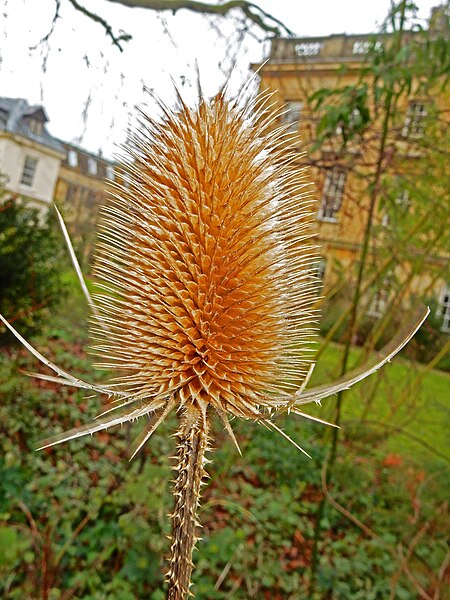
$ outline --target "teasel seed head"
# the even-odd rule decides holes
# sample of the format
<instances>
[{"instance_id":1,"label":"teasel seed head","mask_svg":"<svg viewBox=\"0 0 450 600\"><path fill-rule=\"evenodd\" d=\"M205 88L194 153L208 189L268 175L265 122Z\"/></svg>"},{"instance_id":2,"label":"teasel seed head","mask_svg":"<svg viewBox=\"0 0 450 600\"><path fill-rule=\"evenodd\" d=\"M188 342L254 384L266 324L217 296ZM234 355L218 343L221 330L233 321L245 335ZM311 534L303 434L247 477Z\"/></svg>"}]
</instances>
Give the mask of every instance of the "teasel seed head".
<instances>
[{"instance_id":1,"label":"teasel seed head","mask_svg":"<svg viewBox=\"0 0 450 600\"><path fill-rule=\"evenodd\" d=\"M251 103L228 99L223 91L210 101L200 98L197 108L188 108L180 98L178 109L172 111L160 103L164 117L159 121L141 113L139 128L128 140L124 170L126 174L125 184L116 184L109 204L103 211L96 273L107 291L96 298L100 316L94 317L92 330L97 340L95 351L102 360L101 366L119 373L111 387L148 408L195 406L204 413L211 405L223 419L227 415L259 420L266 407L273 407L272 398L291 395L299 386L309 370L308 347L315 332L317 283L311 272L317 258L312 244L311 185L304 171L292 166L293 158L281 143L286 130L273 128L277 115L270 106L270 95L261 95Z\"/></svg>"}]
</instances>

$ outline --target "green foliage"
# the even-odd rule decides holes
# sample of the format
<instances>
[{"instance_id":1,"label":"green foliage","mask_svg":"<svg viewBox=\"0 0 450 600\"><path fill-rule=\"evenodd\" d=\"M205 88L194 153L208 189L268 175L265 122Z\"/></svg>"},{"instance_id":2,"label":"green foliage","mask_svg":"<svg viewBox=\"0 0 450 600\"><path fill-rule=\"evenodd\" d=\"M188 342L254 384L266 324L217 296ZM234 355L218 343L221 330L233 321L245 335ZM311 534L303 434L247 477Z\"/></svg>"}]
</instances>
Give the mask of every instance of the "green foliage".
<instances>
[{"instance_id":1,"label":"green foliage","mask_svg":"<svg viewBox=\"0 0 450 600\"><path fill-rule=\"evenodd\" d=\"M432 361L436 353L436 348L442 348L449 340L450 334L442 331L442 317L437 302L434 298L430 298L426 302L431 311L430 315L423 327L417 333L411 343L409 349L409 355L416 360L427 363ZM436 366L440 369L450 372L450 353L447 353L439 362Z\"/></svg>"},{"instance_id":2,"label":"green foliage","mask_svg":"<svg viewBox=\"0 0 450 600\"><path fill-rule=\"evenodd\" d=\"M442 331L442 317L438 303L434 298L421 298L416 301L430 308L430 314L427 320L402 352L402 355L421 363L427 364L433 361L438 352L448 343L450 333ZM390 309L383 318L370 316L363 309L357 324L355 337L353 342L359 346L368 345L378 350L390 341L398 330L405 314L401 307L395 307ZM320 325L320 332L322 336L328 335L332 327L345 311L349 312L350 304L348 297L347 287L342 292L337 294L330 299L324 301L322 308L323 313ZM349 316L334 330L331 341L342 344L348 334ZM450 354L446 353L435 366L439 369L445 371L450 371Z\"/></svg>"},{"instance_id":3,"label":"green foliage","mask_svg":"<svg viewBox=\"0 0 450 600\"><path fill-rule=\"evenodd\" d=\"M414 342L408 347L409 357L429 363L449 338L440 331L439 314L436 300L428 297L439 281L447 281L450 275L445 257L449 246L448 209L446 198L448 167L445 150L448 146L448 127L438 107L430 98L440 93L447 80L443 67L448 61L448 39L435 32L421 31L414 36L402 30L409 12L414 13L414 6L401 2L394 5L386 26L392 31L389 39L380 35L373 39L360 80L353 86L319 90L309 99L321 117L318 124L316 149L329 141L336 152L335 162L348 169L349 155L355 181L360 179L359 196L355 199L363 215L370 201L375 207L370 225L364 226L368 252L357 253L355 264L344 273L336 268L336 261L329 265L333 275L329 278L341 289L322 304L321 334L337 342L350 341L373 348L379 348L390 339L415 300L431 306L432 314ZM426 98L426 118L422 121L423 133L408 140L402 134L410 95L414 98ZM385 305L380 318L367 315L368 309L380 291ZM355 266L361 270L357 307L353 310L354 284L358 279ZM381 121L385 126L389 144L383 145ZM439 368L448 369L448 356L439 362ZM427 76L431 60L440 60L431 69L433 76ZM371 164L365 164L365 158L369 155L376 157ZM381 171L373 169L378 159ZM422 298L416 298L420 289L424 289ZM350 151L345 150L350 140L352 144ZM376 224L383 214L383 224Z\"/></svg>"},{"instance_id":4,"label":"green foliage","mask_svg":"<svg viewBox=\"0 0 450 600\"><path fill-rule=\"evenodd\" d=\"M371 115L368 104L369 98L369 90L367 84L362 83L358 86L348 86L338 89L331 89L323 88L312 95L308 100L312 105L313 110L318 111L325 109L318 123L316 132L318 141L312 150L319 148L325 141L336 136L337 130L342 137L344 146L358 135L362 135L371 121Z\"/></svg>"},{"instance_id":5,"label":"green foliage","mask_svg":"<svg viewBox=\"0 0 450 600\"><path fill-rule=\"evenodd\" d=\"M353 85L348 85L338 88L321 88L308 98L312 109L320 115L316 129L317 141L312 150L317 150L327 141L340 137L342 151L350 140L362 142L363 135L379 124L379 120L388 110L391 128L398 118L403 124L405 116L400 99L407 100L412 94L418 98L429 98L430 94L442 92L448 83L450 53L448 35L444 32L422 29L415 21L417 8L414 4L402 1L393 4L392 8L378 35L374 35L368 42L367 53L367 63L361 67L359 80ZM347 68L344 64L341 69L345 72Z\"/></svg>"},{"instance_id":6,"label":"green foliage","mask_svg":"<svg viewBox=\"0 0 450 600\"><path fill-rule=\"evenodd\" d=\"M23 335L28 336L38 332L56 304L63 298L64 286L60 274L66 263L61 239L57 234L49 216L27 206L26 202L15 198L8 198L0 187L0 311ZM0 331L0 344L10 343L13 338L8 332Z\"/></svg>"}]
</instances>

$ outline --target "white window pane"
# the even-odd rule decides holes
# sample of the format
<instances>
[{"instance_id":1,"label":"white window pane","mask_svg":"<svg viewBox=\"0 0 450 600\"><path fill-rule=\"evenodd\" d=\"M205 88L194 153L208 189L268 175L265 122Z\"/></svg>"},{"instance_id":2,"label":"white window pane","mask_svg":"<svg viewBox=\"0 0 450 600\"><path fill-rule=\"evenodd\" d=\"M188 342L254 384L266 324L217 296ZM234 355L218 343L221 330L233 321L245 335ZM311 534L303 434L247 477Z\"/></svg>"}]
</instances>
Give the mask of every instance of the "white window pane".
<instances>
[{"instance_id":1,"label":"white window pane","mask_svg":"<svg viewBox=\"0 0 450 600\"><path fill-rule=\"evenodd\" d=\"M87 166L88 170L88 173L92 175L96 175L98 170L98 168L97 161L93 158L89 157L88 160Z\"/></svg>"},{"instance_id":2,"label":"white window pane","mask_svg":"<svg viewBox=\"0 0 450 600\"><path fill-rule=\"evenodd\" d=\"M35 176L37 165L38 160L32 157L28 156L25 159L24 165L20 182L23 186L24 185L31 187L33 183Z\"/></svg>"},{"instance_id":3,"label":"white window pane","mask_svg":"<svg viewBox=\"0 0 450 600\"><path fill-rule=\"evenodd\" d=\"M346 174L344 171L336 169L332 169L327 172L324 184L320 208L318 214L318 218L322 220L335 221L337 220L337 213L339 212L342 202L346 179Z\"/></svg>"},{"instance_id":4,"label":"white window pane","mask_svg":"<svg viewBox=\"0 0 450 600\"><path fill-rule=\"evenodd\" d=\"M376 288L366 312L367 312L367 315L376 318L380 318L385 313L388 306L391 294L392 286L392 277L387 275Z\"/></svg>"},{"instance_id":5,"label":"white window pane","mask_svg":"<svg viewBox=\"0 0 450 600\"><path fill-rule=\"evenodd\" d=\"M402 208L407 209L409 205L410 199L409 200L410 197L409 190L405 189L399 195L396 199L395 201L397 205L398 205Z\"/></svg>"},{"instance_id":6,"label":"white window pane","mask_svg":"<svg viewBox=\"0 0 450 600\"><path fill-rule=\"evenodd\" d=\"M43 131L43 124L42 122L35 119L31 119L29 122L29 126L30 132L35 134L38 135L42 135Z\"/></svg>"},{"instance_id":7,"label":"white window pane","mask_svg":"<svg viewBox=\"0 0 450 600\"><path fill-rule=\"evenodd\" d=\"M439 303L439 310L438 314L441 316L442 320L441 326L441 330L445 332L450 332L450 286L446 285L443 290L440 296Z\"/></svg>"},{"instance_id":8,"label":"white window pane","mask_svg":"<svg viewBox=\"0 0 450 600\"><path fill-rule=\"evenodd\" d=\"M286 124L290 124L288 131L296 131L298 127L298 123L301 117L301 114L304 106L303 102L297 101L288 101L285 109L287 112L283 116L283 122Z\"/></svg>"},{"instance_id":9,"label":"white window pane","mask_svg":"<svg viewBox=\"0 0 450 600\"><path fill-rule=\"evenodd\" d=\"M68 165L74 168L78 166L78 156L76 151L74 150L69 150L68 155Z\"/></svg>"},{"instance_id":10,"label":"white window pane","mask_svg":"<svg viewBox=\"0 0 450 600\"><path fill-rule=\"evenodd\" d=\"M402 132L403 137L421 138L424 134L425 122L427 114L426 104L423 102L414 101L409 103Z\"/></svg>"},{"instance_id":11,"label":"white window pane","mask_svg":"<svg viewBox=\"0 0 450 600\"><path fill-rule=\"evenodd\" d=\"M314 274L315 276L319 281L321 285L323 282L326 270L327 260L324 258L320 258L320 259L316 266L315 265Z\"/></svg>"}]
</instances>

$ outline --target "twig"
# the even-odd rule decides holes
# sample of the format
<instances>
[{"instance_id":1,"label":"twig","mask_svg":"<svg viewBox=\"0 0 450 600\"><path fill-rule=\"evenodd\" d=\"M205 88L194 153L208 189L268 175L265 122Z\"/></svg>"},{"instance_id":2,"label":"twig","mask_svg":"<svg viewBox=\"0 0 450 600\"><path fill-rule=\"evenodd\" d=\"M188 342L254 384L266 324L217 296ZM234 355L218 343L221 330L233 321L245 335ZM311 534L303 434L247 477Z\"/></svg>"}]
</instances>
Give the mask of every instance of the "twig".
<instances>
[{"instance_id":1,"label":"twig","mask_svg":"<svg viewBox=\"0 0 450 600\"><path fill-rule=\"evenodd\" d=\"M25 309L24 309L17 313L9 319L9 322L12 323L19 320L24 317L28 316L39 310L43 308L49 304L49 300L46 300L39 303Z\"/></svg>"},{"instance_id":2,"label":"twig","mask_svg":"<svg viewBox=\"0 0 450 600\"><path fill-rule=\"evenodd\" d=\"M400 544L397 549L398 556L400 557L400 564L399 568L392 578L391 585L391 591L390 600L394 600L397 583L401 572L404 571L408 578L413 584L420 596L426 600L434 600L426 592L411 572L408 566L408 562L413 554L416 547L421 539L426 533L431 526L436 517L447 510L448 504L445 500L439 507L432 516L424 524L415 535L409 545L405 556L403 553L403 548Z\"/></svg>"},{"instance_id":3,"label":"twig","mask_svg":"<svg viewBox=\"0 0 450 600\"><path fill-rule=\"evenodd\" d=\"M428 595L421 585L414 576L408 566L407 561L407 557L403 557L403 550L401 544L398 549L398 552L400 559L402 562L400 570L404 572L408 578L415 588L421 598L425 600L433 600L431 596ZM391 600L395 600L395 595L391 596Z\"/></svg>"},{"instance_id":4,"label":"twig","mask_svg":"<svg viewBox=\"0 0 450 600\"><path fill-rule=\"evenodd\" d=\"M450 550L446 555L442 563L438 573L437 582L437 587L435 591L433 596L433 600L439 600L441 586L448 567L450 562Z\"/></svg>"},{"instance_id":5,"label":"twig","mask_svg":"<svg viewBox=\"0 0 450 600\"><path fill-rule=\"evenodd\" d=\"M59 15L61 0L55 0L55 11L50 28L47 34L38 42L33 46L28 49L32 51L37 49L41 45L45 44L50 38L54 31L56 23L60 15Z\"/></svg>"},{"instance_id":6,"label":"twig","mask_svg":"<svg viewBox=\"0 0 450 600\"><path fill-rule=\"evenodd\" d=\"M126 42L130 40L132 36L128 34L124 33L118 36L115 35L111 27L107 21L97 14L92 12L78 3L77 0L68 0L76 10L80 12L95 22L100 24L105 30L106 34L111 40L114 46L115 45L122 53L123 49L120 42Z\"/></svg>"},{"instance_id":7,"label":"twig","mask_svg":"<svg viewBox=\"0 0 450 600\"><path fill-rule=\"evenodd\" d=\"M84 527L89 521L93 515L90 513L88 513L77 526L63 546L56 557L53 564L54 567L57 567L67 550L74 540L79 534Z\"/></svg>"},{"instance_id":8,"label":"twig","mask_svg":"<svg viewBox=\"0 0 450 600\"><path fill-rule=\"evenodd\" d=\"M18 503L19 508L23 511L30 525L33 536L39 543L43 542L42 536L39 531L35 521L30 511L23 501L21 499Z\"/></svg>"},{"instance_id":9,"label":"twig","mask_svg":"<svg viewBox=\"0 0 450 600\"><path fill-rule=\"evenodd\" d=\"M241 543L236 549L231 558L225 566L219 576L214 586L214 590L219 590L221 585L225 579L228 574L229 571L238 552L242 549L243 545Z\"/></svg>"},{"instance_id":10,"label":"twig","mask_svg":"<svg viewBox=\"0 0 450 600\"><path fill-rule=\"evenodd\" d=\"M341 505L330 495L327 485L326 478L326 474L328 463L329 457L323 463L321 473L321 479L322 489L324 494L331 506L333 506L336 510L342 514L364 532L368 536L376 539L382 542L384 546L385 544L382 539L376 533Z\"/></svg>"},{"instance_id":11,"label":"twig","mask_svg":"<svg viewBox=\"0 0 450 600\"><path fill-rule=\"evenodd\" d=\"M414 553L416 547L420 540L429 528L437 515L446 510L448 503L444 502L437 510L433 517L426 522L416 534L408 547L406 556L403 555L403 550L401 544L397 550L397 553L375 532L356 517L341 505L330 495L326 481L326 472L328 459L323 462L321 477L322 489L328 502L332 506L363 531L366 535L379 541L394 558L400 558L400 563L398 571L394 575L391 585L391 591L390 600L394 600L396 586L402 570L413 585L420 596L425 600L438 600L435 598L431 598L423 588L411 572L408 566L408 561Z\"/></svg>"}]
</instances>

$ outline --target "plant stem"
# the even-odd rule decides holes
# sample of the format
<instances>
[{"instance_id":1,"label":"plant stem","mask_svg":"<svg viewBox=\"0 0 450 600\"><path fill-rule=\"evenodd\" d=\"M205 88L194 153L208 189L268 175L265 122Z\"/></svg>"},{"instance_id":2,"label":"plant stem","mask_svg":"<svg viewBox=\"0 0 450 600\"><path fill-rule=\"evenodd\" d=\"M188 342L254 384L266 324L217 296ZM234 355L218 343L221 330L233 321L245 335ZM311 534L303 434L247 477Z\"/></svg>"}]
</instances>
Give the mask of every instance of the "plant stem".
<instances>
[{"instance_id":1,"label":"plant stem","mask_svg":"<svg viewBox=\"0 0 450 600\"><path fill-rule=\"evenodd\" d=\"M188 597L192 570L193 566L192 555L197 539L196 528L199 524L197 520L197 510L199 502L202 480L206 475L204 467L206 462L205 453L208 447L208 423L206 417L206 409L203 413L199 408L192 405L186 411L177 434L179 440L175 469L177 473L173 491L175 502L174 510L171 516L172 524L172 542L170 560L170 568L166 579L169 587L167 600L184 600Z\"/></svg>"}]
</instances>

